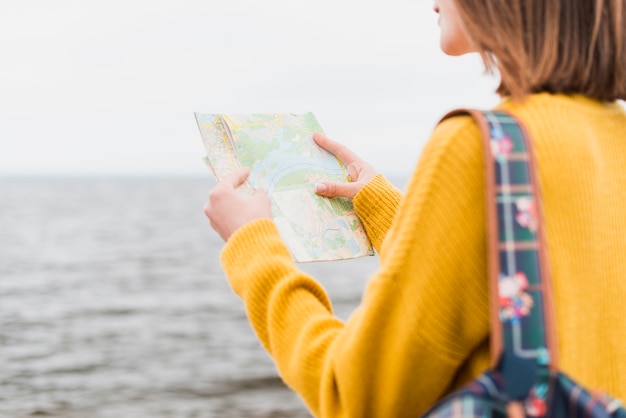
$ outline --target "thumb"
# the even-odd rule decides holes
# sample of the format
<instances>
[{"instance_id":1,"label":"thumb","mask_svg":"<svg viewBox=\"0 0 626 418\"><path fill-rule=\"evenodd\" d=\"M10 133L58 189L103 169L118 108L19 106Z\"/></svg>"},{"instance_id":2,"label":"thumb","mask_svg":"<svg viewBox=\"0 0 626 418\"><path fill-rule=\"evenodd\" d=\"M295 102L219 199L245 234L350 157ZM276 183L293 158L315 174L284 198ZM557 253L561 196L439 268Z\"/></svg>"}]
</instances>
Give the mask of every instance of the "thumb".
<instances>
[{"instance_id":1,"label":"thumb","mask_svg":"<svg viewBox=\"0 0 626 418\"><path fill-rule=\"evenodd\" d=\"M248 177L250 173L250 169L246 167L243 167L229 174L222 179L223 183L231 186L234 188L236 188L243 184Z\"/></svg>"},{"instance_id":2,"label":"thumb","mask_svg":"<svg viewBox=\"0 0 626 418\"><path fill-rule=\"evenodd\" d=\"M315 192L319 195L327 197L343 197L347 198L352 199L360 189L360 185L356 183L346 183L324 182L319 182L315 184Z\"/></svg>"}]
</instances>

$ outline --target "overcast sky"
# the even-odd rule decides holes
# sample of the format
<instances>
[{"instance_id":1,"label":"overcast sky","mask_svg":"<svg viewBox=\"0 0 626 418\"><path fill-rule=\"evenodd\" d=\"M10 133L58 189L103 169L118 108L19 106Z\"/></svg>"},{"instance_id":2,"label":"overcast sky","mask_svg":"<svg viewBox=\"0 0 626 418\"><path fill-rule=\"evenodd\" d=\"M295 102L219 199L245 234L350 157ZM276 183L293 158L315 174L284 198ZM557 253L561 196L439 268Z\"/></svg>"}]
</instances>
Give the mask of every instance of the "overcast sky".
<instances>
[{"instance_id":1,"label":"overcast sky","mask_svg":"<svg viewBox=\"0 0 626 418\"><path fill-rule=\"evenodd\" d=\"M180 0L172 1L122 0L92 1L66 0L2 1L0 17L0 175L111 175L210 175L202 160L204 150L193 112L238 113L261 112L314 112L327 135L346 144L384 173L409 173L438 118L452 108L463 106L488 107L497 103L495 77L485 75L477 55L452 59L439 52L437 18L429 0L264 0Z\"/></svg>"}]
</instances>

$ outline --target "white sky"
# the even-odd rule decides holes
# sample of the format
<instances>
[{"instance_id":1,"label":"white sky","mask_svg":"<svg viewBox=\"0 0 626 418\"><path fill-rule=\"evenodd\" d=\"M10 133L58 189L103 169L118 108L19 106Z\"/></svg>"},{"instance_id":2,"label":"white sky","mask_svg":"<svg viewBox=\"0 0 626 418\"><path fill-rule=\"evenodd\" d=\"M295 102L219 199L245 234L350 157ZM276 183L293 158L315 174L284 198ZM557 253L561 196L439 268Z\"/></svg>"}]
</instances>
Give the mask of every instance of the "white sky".
<instances>
[{"instance_id":1,"label":"white sky","mask_svg":"<svg viewBox=\"0 0 626 418\"><path fill-rule=\"evenodd\" d=\"M27 0L2 2L0 14L0 175L102 175L210 175L201 158L204 152L193 112L239 113L258 112L314 112L327 135L346 144L381 171L388 174L410 172L436 121L448 110L462 106L487 107L497 104L495 77L484 75L478 56L450 58L439 52L437 18L429 0L203 0L106 0Z\"/></svg>"}]
</instances>

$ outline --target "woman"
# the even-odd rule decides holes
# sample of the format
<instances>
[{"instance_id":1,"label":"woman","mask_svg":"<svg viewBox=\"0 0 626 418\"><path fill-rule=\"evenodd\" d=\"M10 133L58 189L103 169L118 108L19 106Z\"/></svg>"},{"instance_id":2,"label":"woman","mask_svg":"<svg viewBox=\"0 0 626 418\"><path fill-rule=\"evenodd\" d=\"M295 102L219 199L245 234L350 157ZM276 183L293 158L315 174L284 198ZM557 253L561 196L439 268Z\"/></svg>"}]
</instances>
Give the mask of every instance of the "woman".
<instances>
[{"instance_id":1,"label":"woman","mask_svg":"<svg viewBox=\"0 0 626 418\"><path fill-rule=\"evenodd\" d=\"M213 227L226 242L222 255L223 266L234 291L244 300L250 321L286 383L300 395L314 415L331 417L354 416L391 417L418 416L438 399L479 375L490 366L483 161L480 133L471 117L461 116L445 120L433 131L403 197L386 179L350 151L319 133L313 138L349 166L352 184L317 184L319 195L350 197L380 257L380 269L371 277L360 306L345 324L332 315L330 303L319 283L296 268L272 221L269 200L262 190L247 200L233 191L248 175L242 170L215 186L204 209ZM549 259L552 271L561 369L584 386L603 389L622 400L626 400L626 115L617 101L626 98L626 40L624 34L625 0L435 0L434 10L439 14L440 48L448 55L480 52L487 68L500 73L502 102L496 107L513 113L526 127L533 139L543 200Z\"/></svg>"}]
</instances>

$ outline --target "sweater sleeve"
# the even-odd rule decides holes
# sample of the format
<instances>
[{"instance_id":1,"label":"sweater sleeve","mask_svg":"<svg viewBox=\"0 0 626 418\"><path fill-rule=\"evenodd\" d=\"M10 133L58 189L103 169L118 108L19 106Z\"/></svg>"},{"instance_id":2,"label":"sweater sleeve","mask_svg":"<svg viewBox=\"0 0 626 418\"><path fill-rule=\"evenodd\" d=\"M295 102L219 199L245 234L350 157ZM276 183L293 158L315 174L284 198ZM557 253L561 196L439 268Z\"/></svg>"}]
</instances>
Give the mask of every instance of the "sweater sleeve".
<instances>
[{"instance_id":1,"label":"sweater sleeve","mask_svg":"<svg viewBox=\"0 0 626 418\"><path fill-rule=\"evenodd\" d=\"M404 198L394 213L392 225L364 218L374 239L382 247L380 268L370 279L360 305L345 323L333 316L331 304L322 286L294 264L272 220L259 220L246 225L231 236L222 253L222 264L233 289L244 301L249 319L263 345L273 358L284 382L299 394L313 414L320 417L349 417L417 416L444 394L486 368L489 362L486 342L489 328L487 293L485 227L482 156L479 132L470 118L458 117L439 124L424 150Z\"/></svg>"},{"instance_id":2,"label":"sweater sleeve","mask_svg":"<svg viewBox=\"0 0 626 418\"><path fill-rule=\"evenodd\" d=\"M394 186L382 175L378 174L361 189L353 199L354 206L356 213L364 225L367 234L374 248L379 252L383 241L392 224L394 218L402 198L402 193Z\"/></svg>"}]
</instances>

